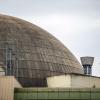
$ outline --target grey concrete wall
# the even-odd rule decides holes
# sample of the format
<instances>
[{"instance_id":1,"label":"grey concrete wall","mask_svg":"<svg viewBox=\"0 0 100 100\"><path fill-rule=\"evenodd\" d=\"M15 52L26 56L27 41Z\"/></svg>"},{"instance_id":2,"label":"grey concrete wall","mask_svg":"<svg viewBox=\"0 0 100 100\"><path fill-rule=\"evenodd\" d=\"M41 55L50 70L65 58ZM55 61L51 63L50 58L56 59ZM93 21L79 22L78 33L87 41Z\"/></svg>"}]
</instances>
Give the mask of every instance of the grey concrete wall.
<instances>
[{"instance_id":1,"label":"grey concrete wall","mask_svg":"<svg viewBox=\"0 0 100 100\"><path fill-rule=\"evenodd\" d=\"M100 88L100 78L96 77L89 76L75 75L74 74L70 76L72 76L71 79L72 77L71 82L71 87L76 88L91 88L95 87L96 88Z\"/></svg>"},{"instance_id":2,"label":"grey concrete wall","mask_svg":"<svg viewBox=\"0 0 100 100\"><path fill-rule=\"evenodd\" d=\"M48 87L53 88L57 87L61 87L64 88L62 87L75 88L95 88L93 87L98 88L100 88L100 78L98 77L89 76L85 75L72 74L68 74L66 75L62 75L58 76L48 77L47 80Z\"/></svg>"},{"instance_id":3,"label":"grey concrete wall","mask_svg":"<svg viewBox=\"0 0 100 100\"><path fill-rule=\"evenodd\" d=\"M47 80L47 84L49 88L62 87L60 88L65 87L71 87L71 76L69 75L61 75L59 76L48 77Z\"/></svg>"}]
</instances>

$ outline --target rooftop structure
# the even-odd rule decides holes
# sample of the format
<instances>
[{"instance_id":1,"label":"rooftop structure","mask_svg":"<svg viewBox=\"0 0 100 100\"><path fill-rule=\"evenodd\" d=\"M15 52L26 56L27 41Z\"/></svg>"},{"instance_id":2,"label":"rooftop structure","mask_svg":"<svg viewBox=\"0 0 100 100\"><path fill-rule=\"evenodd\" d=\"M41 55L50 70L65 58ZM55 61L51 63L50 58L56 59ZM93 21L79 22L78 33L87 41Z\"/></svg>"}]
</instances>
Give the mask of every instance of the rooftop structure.
<instances>
[{"instance_id":1,"label":"rooftop structure","mask_svg":"<svg viewBox=\"0 0 100 100\"><path fill-rule=\"evenodd\" d=\"M92 75L92 66L94 61L94 57L91 57L87 56L85 57L81 57L81 62L84 69L84 74L88 75Z\"/></svg>"}]
</instances>

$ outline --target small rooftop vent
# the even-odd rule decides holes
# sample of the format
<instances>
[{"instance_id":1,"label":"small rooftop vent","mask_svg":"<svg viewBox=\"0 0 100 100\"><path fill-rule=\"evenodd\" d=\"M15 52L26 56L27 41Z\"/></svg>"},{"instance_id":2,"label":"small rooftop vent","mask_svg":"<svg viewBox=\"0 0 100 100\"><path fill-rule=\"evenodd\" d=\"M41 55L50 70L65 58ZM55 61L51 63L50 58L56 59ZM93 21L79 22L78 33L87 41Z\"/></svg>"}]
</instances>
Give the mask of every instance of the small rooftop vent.
<instances>
[{"instance_id":1,"label":"small rooftop vent","mask_svg":"<svg viewBox=\"0 0 100 100\"><path fill-rule=\"evenodd\" d=\"M87 57L82 57L80 58L81 60L82 65L84 69L84 74L88 75L92 75L92 66L94 61L94 57L90 57L86 56Z\"/></svg>"}]
</instances>

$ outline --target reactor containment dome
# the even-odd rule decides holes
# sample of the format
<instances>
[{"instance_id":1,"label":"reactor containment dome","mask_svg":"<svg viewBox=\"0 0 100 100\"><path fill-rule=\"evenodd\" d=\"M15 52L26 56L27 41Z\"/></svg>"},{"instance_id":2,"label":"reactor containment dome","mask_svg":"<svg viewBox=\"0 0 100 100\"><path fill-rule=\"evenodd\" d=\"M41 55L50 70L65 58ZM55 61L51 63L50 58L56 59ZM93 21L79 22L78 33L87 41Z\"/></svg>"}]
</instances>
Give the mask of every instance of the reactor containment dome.
<instances>
[{"instance_id":1,"label":"reactor containment dome","mask_svg":"<svg viewBox=\"0 0 100 100\"><path fill-rule=\"evenodd\" d=\"M11 75L16 77L16 79L20 82L22 86L27 87L33 87L31 86L38 87L46 87L47 83L46 82L46 78L52 76L60 75L70 73L76 73L83 74L83 69L82 67L75 57L62 43L49 33L48 32L33 24L18 18L13 17L4 15L0 15L0 63L2 68L2 72L4 70L6 75L9 76Z\"/></svg>"}]
</instances>

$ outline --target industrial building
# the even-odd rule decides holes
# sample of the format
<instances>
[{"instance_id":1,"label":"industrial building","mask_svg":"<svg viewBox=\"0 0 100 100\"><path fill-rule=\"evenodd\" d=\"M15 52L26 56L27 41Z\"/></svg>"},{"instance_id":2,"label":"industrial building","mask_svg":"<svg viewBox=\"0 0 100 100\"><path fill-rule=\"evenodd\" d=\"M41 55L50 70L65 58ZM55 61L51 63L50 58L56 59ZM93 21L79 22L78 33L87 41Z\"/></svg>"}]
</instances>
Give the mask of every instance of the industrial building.
<instances>
[{"instance_id":1,"label":"industrial building","mask_svg":"<svg viewBox=\"0 0 100 100\"><path fill-rule=\"evenodd\" d=\"M76 98L73 96L73 92L77 94L76 99L79 100L83 99L90 100L95 100L95 99L95 95L97 100L99 100L100 98L100 84L100 78L95 76L92 76L92 67L94 59L94 57L81 57L82 66L76 58L67 47L66 47L57 39L48 32L33 24L18 18L5 15L0 15L0 100L24 100L45 99L59 99L59 96L61 97L60 99L65 99L67 100L72 99L74 100ZM45 93L44 96L43 98L43 93ZM94 95L92 98L91 94ZM92 89L95 88L97 89ZM83 94L80 93L82 92Z\"/></svg>"}]
</instances>

